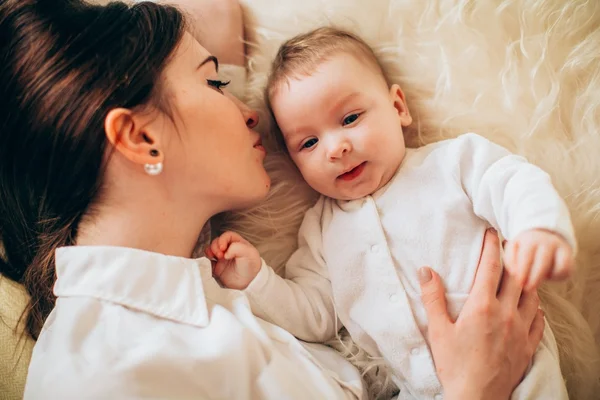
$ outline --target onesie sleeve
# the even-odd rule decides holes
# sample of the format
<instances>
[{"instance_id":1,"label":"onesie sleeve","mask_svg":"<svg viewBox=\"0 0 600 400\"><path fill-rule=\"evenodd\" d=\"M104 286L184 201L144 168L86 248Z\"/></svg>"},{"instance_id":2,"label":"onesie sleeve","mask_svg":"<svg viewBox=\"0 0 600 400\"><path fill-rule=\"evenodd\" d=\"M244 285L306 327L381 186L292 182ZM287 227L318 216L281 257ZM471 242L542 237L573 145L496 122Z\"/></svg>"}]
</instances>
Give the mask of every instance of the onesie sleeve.
<instances>
[{"instance_id":1,"label":"onesie sleeve","mask_svg":"<svg viewBox=\"0 0 600 400\"><path fill-rule=\"evenodd\" d=\"M465 192L472 201L475 214L484 219L501 232L504 237L509 240L524 231L532 229L544 229L552 231L564 237L576 252L576 240L572 223L567 206L553 185L550 176L544 171L520 156L512 154L504 148L476 134L466 134L459 137L451 148L458 160L458 176Z\"/></svg>"},{"instance_id":2,"label":"onesie sleeve","mask_svg":"<svg viewBox=\"0 0 600 400\"><path fill-rule=\"evenodd\" d=\"M285 278L280 277L268 266L264 262L259 273L246 290L253 312L258 316L285 329L301 340L312 342L323 342L334 337L341 327L335 311L331 284L322 253L321 213L322 207L322 199L315 206L306 213L299 232L299 248L290 258L285 267Z\"/></svg>"}]
</instances>

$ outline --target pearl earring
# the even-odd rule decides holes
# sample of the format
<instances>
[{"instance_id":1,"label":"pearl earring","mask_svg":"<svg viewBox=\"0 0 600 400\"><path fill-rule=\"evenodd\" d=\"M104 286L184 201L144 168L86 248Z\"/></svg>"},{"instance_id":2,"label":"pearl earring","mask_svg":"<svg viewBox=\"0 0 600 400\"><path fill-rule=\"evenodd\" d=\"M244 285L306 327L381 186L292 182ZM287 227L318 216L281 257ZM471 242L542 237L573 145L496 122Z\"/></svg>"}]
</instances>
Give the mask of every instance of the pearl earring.
<instances>
[{"instance_id":1,"label":"pearl earring","mask_svg":"<svg viewBox=\"0 0 600 400\"><path fill-rule=\"evenodd\" d=\"M149 175L154 176L158 175L162 172L163 168L163 166L162 162L158 162L160 163L152 164L145 164L144 167L145 172Z\"/></svg>"},{"instance_id":2,"label":"pearl earring","mask_svg":"<svg viewBox=\"0 0 600 400\"><path fill-rule=\"evenodd\" d=\"M162 162L159 162L154 164L150 164L148 163L144 165L144 169L147 174L153 176L159 175L162 171L163 170L163 166ZM155 149L151 149L149 153L153 157L158 157L159 155L159 151Z\"/></svg>"}]
</instances>

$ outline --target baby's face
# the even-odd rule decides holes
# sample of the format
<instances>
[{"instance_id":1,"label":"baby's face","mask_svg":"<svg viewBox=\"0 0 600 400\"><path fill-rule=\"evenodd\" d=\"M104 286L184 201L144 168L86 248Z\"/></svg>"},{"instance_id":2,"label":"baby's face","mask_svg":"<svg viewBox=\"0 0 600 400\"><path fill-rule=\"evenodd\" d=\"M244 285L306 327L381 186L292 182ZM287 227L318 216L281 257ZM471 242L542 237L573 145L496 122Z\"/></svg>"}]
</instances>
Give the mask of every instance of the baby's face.
<instances>
[{"instance_id":1,"label":"baby's face","mask_svg":"<svg viewBox=\"0 0 600 400\"><path fill-rule=\"evenodd\" d=\"M329 197L342 200L351 200L370 195L388 182L399 166L405 154L405 147L402 128L412 122L402 91L396 84L389 89L384 79L373 67L356 59L354 55L342 53L321 64L311 76L304 76L279 85L271 98L271 105L291 157L310 186L317 191Z\"/></svg>"}]
</instances>

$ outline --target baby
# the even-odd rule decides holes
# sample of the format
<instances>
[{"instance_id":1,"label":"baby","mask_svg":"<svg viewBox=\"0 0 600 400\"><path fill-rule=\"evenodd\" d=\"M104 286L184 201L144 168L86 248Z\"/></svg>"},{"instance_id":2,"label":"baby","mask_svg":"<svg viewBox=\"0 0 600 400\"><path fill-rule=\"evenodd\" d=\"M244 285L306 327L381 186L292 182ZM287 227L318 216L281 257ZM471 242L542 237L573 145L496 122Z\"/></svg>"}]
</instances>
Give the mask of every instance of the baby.
<instances>
[{"instance_id":1,"label":"baby","mask_svg":"<svg viewBox=\"0 0 600 400\"><path fill-rule=\"evenodd\" d=\"M262 261L257 250L236 233L227 232L214 240L205 253L216 261L213 274L227 287L246 291L255 314L284 328L304 341L321 342L333 338L343 324L357 344L374 356L381 356L392 369L402 399L441 399L441 390L427 342L427 319L420 297L417 270L423 265L433 266L445 282L450 313L457 317L472 286L485 231L491 224L508 240L504 261L506 267L528 291L537 287L545 279L565 279L572 271L576 242L568 210L545 172L473 132L416 149L406 149L402 130L413 122L403 92L397 84L389 85L372 50L357 36L331 28L322 28L289 40L279 49L267 87L268 101L281 133L282 142L307 183L323 196L306 214L299 233L299 247L287 263L284 280ZM513 394L513 399L567 399L553 334L548 327L528 373Z\"/></svg>"}]
</instances>

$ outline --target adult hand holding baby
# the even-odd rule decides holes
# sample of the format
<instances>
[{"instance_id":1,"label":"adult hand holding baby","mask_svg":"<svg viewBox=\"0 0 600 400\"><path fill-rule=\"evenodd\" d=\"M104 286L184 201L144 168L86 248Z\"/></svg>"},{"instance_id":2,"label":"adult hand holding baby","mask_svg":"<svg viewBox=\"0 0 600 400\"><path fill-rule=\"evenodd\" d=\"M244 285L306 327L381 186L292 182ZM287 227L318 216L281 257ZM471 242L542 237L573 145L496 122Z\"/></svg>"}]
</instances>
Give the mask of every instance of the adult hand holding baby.
<instances>
[{"instance_id":1,"label":"adult hand holding baby","mask_svg":"<svg viewBox=\"0 0 600 400\"><path fill-rule=\"evenodd\" d=\"M241 290L245 289L256 276L260 270L262 262L258 250L246 240L235 232L227 231L212 241L211 245L205 250L206 256L213 261L213 276L221 282L226 287L232 289Z\"/></svg>"},{"instance_id":2,"label":"adult hand holding baby","mask_svg":"<svg viewBox=\"0 0 600 400\"><path fill-rule=\"evenodd\" d=\"M542 337L544 328L543 313L538 309L539 299L535 291L524 293L514 277L501 269L499 240L496 231L488 230L485 235L483 248L474 284L465 305L456 321L452 321L448 313L444 287L439 275L429 268L424 267L419 272L423 301L429 322L428 336L439 380L443 384L445 399L508 399L513 390L520 382Z\"/></svg>"}]
</instances>

